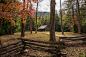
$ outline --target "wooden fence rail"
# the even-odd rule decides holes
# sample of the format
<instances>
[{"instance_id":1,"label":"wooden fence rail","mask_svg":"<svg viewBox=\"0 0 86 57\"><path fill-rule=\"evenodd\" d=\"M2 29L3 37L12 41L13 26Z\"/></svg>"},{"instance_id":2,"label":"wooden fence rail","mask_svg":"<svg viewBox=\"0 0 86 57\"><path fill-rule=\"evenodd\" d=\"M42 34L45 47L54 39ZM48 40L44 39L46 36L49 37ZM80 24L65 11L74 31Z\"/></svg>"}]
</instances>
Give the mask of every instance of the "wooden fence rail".
<instances>
[{"instance_id":1,"label":"wooden fence rail","mask_svg":"<svg viewBox=\"0 0 86 57\"><path fill-rule=\"evenodd\" d=\"M11 54L16 54L18 52L24 51L26 49L30 49L42 51L48 52L54 54L56 54L56 56L62 55L60 54L62 53L58 54L59 51L60 53L60 50L64 48L63 45L64 47L64 42L59 41L57 42L51 42L39 41L28 39L17 38L19 39L17 40L21 40L19 42L11 44L4 46L0 47L0 55L1 57L5 56L8 57L6 56L11 56Z\"/></svg>"},{"instance_id":2,"label":"wooden fence rail","mask_svg":"<svg viewBox=\"0 0 86 57\"><path fill-rule=\"evenodd\" d=\"M4 56L8 57L6 56L14 54L20 51L22 51L22 45L23 47L22 41L19 41L19 42L11 44L4 46L0 47L0 57L6 57Z\"/></svg>"},{"instance_id":3,"label":"wooden fence rail","mask_svg":"<svg viewBox=\"0 0 86 57\"><path fill-rule=\"evenodd\" d=\"M60 39L66 40L70 40L74 41L78 40L82 40L86 39L85 36L60 36L59 39L62 40Z\"/></svg>"},{"instance_id":4,"label":"wooden fence rail","mask_svg":"<svg viewBox=\"0 0 86 57\"><path fill-rule=\"evenodd\" d=\"M43 51L51 53L55 55L55 53L57 57L59 55L60 56L61 55L60 51L60 50L66 48L64 46L64 42L60 41L54 42L50 42L40 41L28 39L20 39L24 42L25 46L24 44L24 49L29 49L27 48L35 50ZM60 54L58 54L59 52Z\"/></svg>"}]
</instances>

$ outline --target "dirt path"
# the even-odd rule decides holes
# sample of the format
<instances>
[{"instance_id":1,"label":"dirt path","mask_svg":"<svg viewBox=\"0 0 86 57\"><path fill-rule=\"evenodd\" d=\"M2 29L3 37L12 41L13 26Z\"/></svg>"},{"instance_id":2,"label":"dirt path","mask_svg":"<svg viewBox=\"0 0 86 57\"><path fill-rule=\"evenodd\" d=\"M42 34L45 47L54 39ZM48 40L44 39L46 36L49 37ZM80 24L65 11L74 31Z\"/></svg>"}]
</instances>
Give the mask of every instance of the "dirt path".
<instances>
[{"instance_id":1,"label":"dirt path","mask_svg":"<svg viewBox=\"0 0 86 57\"><path fill-rule=\"evenodd\" d=\"M70 37L74 37L76 36L71 36L65 35L55 34L55 36L59 36L59 37L61 36L66 37L64 36ZM48 32L47 34L49 34Z\"/></svg>"}]
</instances>

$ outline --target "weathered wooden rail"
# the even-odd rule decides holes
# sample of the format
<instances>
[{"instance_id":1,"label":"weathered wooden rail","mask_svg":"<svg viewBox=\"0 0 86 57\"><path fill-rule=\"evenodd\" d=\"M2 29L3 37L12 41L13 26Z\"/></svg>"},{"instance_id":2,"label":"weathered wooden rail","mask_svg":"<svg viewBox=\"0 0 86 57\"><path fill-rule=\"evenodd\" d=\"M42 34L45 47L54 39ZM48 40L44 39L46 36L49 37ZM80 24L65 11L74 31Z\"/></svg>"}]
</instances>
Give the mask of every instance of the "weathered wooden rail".
<instances>
[{"instance_id":1,"label":"weathered wooden rail","mask_svg":"<svg viewBox=\"0 0 86 57\"><path fill-rule=\"evenodd\" d=\"M21 52L25 50L26 49L31 49L35 50L48 52L54 54L56 56L67 55L65 54L61 54L60 50L63 49L64 49L64 42L60 41L56 42L51 42L39 41L28 39L24 39L18 38L18 40L21 40L19 42L11 44L4 46L0 47L0 56L6 56L6 57L11 55L12 54L16 54L17 52ZM58 55L58 53L59 53L59 54Z\"/></svg>"},{"instance_id":2,"label":"weathered wooden rail","mask_svg":"<svg viewBox=\"0 0 86 57\"><path fill-rule=\"evenodd\" d=\"M85 39L85 36L63 36L59 37L60 41L61 39L68 40L76 40L74 41L78 40L82 40Z\"/></svg>"},{"instance_id":3,"label":"weathered wooden rail","mask_svg":"<svg viewBox=\"0 0 86 57\"><path fill-rule=\"evenodd\" d=\"M30 49L42 51L48 52L53 54L57 56L65 55L66 54L61 54L60 50L66 48L64 46L64 42L60 41L55 42L51 42L39 41L28 39L22 39L23 43L24 43L24 47L22 48L27 49L29 48ZM58 53L59 53L59 54L58 55Z\"/></svg>"},{"instance_id":4,"label":"weathered wooden rail","mask_svg":"<svg viewBox=\"0 0 86 57\"><path fill-rule=\"evenodd\" d=\"M73 46L71 47L75 46L78 47L79 45L83 45L81 46L86 45L86 35L81 35L83 36L63 36L59 37L59 40L64 41L66 47L67 45L67 47L70 46L68 47Z\"/></svg>"},{"instance_id":5,"label":"weathered wooden rail","mask_svg":"<svg viewBox=\"0 0 86 57\"><path fill-rule=\"evenodd\" d=\"M23 50L22 47L23 46L22 41L19 41L19 42L7 45L0 47L0 57L7 57L11 55L15 54Z\"/></svg>"}]
</instances>

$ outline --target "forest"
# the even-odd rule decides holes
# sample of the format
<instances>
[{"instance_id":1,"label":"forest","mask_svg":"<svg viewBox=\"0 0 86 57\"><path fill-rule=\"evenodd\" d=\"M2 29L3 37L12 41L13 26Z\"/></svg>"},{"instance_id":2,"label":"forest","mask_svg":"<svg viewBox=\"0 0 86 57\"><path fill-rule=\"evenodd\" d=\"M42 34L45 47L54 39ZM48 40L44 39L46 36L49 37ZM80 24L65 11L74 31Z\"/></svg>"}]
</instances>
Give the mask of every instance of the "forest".
<instances>
[{"instance_id":1,"label":"forest","mask_svg":"<svg viewBox=\"0 0 86 57\"><path fill-rule=\"evenodd\" d=\"M65 2L64 0L64 5L62 5L66 7L64 8L62 8L62 21L63 31L66 32L71 32L78 33L78 21L81 21L79 22L80 24L80 28L82 33L86 33L86 29L85 31L86 26L85 15L86 9L85 11L86 7L86 1L85 0L81 0L78 2L79 4L79 9L80 13L78 14L81 16L78 16L77 9L78 11L77 4L78 3L74 1L76 0L66 0ZM21 18L20 17L16 17L11 19L14 21L15 21L15 26L14 26L10 23L12 22L6 21L4 18L2 23L1 21L3 20L0 18L0 35L11 34L11 29L13 33L18 32L22 31L21 30ZM37 28L42 25L46 25L50 26L50 15L38 15L37 18ZM55 12L55 31L61 32L61 22L60 15L60 11L59 9L59 14L57 13L57 9ZM25 30L28 31L30 31L30 17L27 17L26 21L25 19L26 22L24 26L25 26ZM35 26L36 21L35 23L36 19L36 13L33 19L32 17L32 30L35 31L36 30L35 28L36 24ZM80 19L81 20L78 19L79 17ZM0 9L1 11L1 7Z\"/></svg>"},{"instance_id":2,"label":"forest","mask_svg":"<svg viewBox=\"0 0 86 57\"><path fill-rule=\"evenodd\" d=\"M8 56L13 57L41 57L39 56L46 57L80 57L86 57L86 17L85 19L86 11L86 0L58 0L60 1L54 0L20 0L0 0L0 57ZM43 3L44 1L48 3L49 1L50 5L47 4L46 6L48 6L50 11L46 12L46 11L39 11L40 7L43 10L44 10L40 5L40 3ZM47 25L49 27L49 31L40 31L38 28L42 25ZM45 9L47 10L46 7ZM18 54L17 52L18 50ZM43 5L44 7L44 4ZM57 7L58 6L60 7ZM4 51L6 52L3 52Z\"/></svg>"}]
</instances>

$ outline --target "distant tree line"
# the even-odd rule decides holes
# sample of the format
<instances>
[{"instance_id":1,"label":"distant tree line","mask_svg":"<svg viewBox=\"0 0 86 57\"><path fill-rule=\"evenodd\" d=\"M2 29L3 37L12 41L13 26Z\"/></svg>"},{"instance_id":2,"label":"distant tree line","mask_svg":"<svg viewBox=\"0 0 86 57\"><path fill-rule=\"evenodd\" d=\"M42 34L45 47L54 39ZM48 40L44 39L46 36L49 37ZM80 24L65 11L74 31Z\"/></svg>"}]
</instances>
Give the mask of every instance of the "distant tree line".
<instances>
[{"instance_id":1,"label":"distant tree line","mask_svg":"<svg viewBox=\"0 0 86 57\"><path fill-rule=\"evenodd\" d=\"M68 32L70 29L71 32L80 33L78 34L82 33L86 33L86 29L85 31L86 27L86 0L65 0L64 3L65 9L62 9L63 15L63 25L64 31L66 29L67 31L67 27L69 29Z\"/></svg>"},{"instance_id":2,"label":"distant tree line","mask_svg":"<svg viewBox=\"0 0 86 57\"><path fill-rule=\"evenodd\" d=\"M38 15L37 18L37 28L41 26L42 25L48 25L49 28L50 26L50 15ZM56 10L55 13L55 31L61 32L61 30L60 25L61 27L59 16ZM30 17L28 17L28 19L26 21L25 30L29 31L30 29ZM32 20L32 30L35 31L36 21L35 23L36 19L36 15Z\"/></svg>"}]
</instances>

